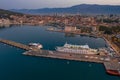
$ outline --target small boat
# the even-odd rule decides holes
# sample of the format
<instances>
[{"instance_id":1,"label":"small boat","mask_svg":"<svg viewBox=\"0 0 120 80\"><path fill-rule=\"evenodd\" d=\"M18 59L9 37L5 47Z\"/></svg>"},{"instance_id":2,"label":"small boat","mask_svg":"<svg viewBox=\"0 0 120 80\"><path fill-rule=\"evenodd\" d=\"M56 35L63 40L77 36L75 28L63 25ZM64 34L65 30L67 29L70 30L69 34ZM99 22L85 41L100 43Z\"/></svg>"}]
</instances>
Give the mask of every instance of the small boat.
<instances>
[{"instance_id":1,"label":"small boat","mask_svg":"<svg viewBox=\"0 0 120 80\"><path fill-rule=\"evenodd\" d=\"M34 47L40 49L44 47L39 43L29 43L29 44L30 47Z\"/></svg>"}]
</instances>

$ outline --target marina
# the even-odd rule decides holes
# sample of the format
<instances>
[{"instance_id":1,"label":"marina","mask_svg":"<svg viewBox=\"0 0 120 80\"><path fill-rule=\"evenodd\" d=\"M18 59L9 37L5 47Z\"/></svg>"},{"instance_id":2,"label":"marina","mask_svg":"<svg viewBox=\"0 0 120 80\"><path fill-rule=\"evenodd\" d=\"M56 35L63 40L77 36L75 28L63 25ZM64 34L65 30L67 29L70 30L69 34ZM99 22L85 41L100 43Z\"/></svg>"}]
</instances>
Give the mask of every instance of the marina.
<instances>
[{"instance_id":1,"label":"marina","mask_svg":"<svg viewBox=\"0 0 120 80\"><path fill-rule=\"evenodd\" d=\"M28 50L22 54L25 55L30 56L34 56L42 57L51 58L61 59L70 60L79 61L92 62L105 64L104 65L107 73L114 75L116 74L109 73L108 70L114 70L118 72L120 72L120 65L119 61L115 58L108 56L95 55L85 54L79 54L73 53L75 54L71 53L73 54L66 52L60 52L56 51L44 50L35 48L31 48L30 46L19 43L12 41L4 39L0 39L0 42L6 44L10 45L11 46L12 46L26 50ZM114 62L114 67L113 65ZM119 76L118 74L117 76Z\"/></svg>"}]
</instances>

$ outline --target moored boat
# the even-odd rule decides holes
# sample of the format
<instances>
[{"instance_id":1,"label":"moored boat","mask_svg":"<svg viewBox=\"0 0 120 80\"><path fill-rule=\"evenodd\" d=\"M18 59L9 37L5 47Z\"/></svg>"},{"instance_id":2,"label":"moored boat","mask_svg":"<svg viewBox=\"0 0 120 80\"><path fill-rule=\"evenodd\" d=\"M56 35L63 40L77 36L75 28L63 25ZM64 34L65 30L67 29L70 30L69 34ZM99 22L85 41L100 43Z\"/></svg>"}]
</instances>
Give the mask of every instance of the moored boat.
<instances>
[{"instance_id":1,"label":"moored boat","mask_svg":"<svg viewBox=\"0 0 120 80\"><path fill-rule=\"evenodd\" d=\"M109 70L111 69L107 70L107 73L111 75L120 76L120 71L116 70Z\"/></svg>"},{"instance_id":2,"label":"moored boat","mask_svg":"<svg viewBox=\"0 0 120 80\"><path fill-rule=\"evenodd\" d=\"M29 43L29 44L30 47L34 47L40 49L44 47L39 43Z\"/></svg>"},{"instance_id":3,"label":"moored boat","mask_svg":"<svg viewBox=\"0 0 120 80\"><path fill-rule=\"evenodd\" d=\"M63 47L56 47L56 51L63 52L73 53L82 54L98 54L97 51L97 49L93 49L88 46L87 44L85 45L74 45L65 43Z\"/></svg>"}]
</instances>

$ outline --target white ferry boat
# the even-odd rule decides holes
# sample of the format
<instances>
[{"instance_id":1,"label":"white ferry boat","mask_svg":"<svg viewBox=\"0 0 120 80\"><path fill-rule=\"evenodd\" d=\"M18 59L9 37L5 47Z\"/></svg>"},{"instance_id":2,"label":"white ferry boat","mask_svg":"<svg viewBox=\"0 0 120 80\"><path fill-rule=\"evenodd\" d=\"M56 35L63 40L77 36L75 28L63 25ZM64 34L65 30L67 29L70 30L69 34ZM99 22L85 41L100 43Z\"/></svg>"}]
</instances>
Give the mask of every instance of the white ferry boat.
<instances>
[{"instance_id":1,"label":"white ferry boat","mask_svg":"<svg viewBox=\"0 0 120 80\"><path fill-rule=\"evenodd\" d=\"M84 54L98 54L97 51L99 50L95 49L88 48L90 47L87 45L74 45L65 43L63 47L56 47L56 51L63 52L71 53Z\"/></svg>"},{"instance_id":2,"label":"white ferry boat","mask_svg":"<svg viewBox=\"0 0 120 80\"><path fill-rule=\"evenodd\" d=\"M40 44L38 43L37 43L29 43L30 48L31 47L34 47L40 49L44 47Z\"/></svg>"}]
</instances>

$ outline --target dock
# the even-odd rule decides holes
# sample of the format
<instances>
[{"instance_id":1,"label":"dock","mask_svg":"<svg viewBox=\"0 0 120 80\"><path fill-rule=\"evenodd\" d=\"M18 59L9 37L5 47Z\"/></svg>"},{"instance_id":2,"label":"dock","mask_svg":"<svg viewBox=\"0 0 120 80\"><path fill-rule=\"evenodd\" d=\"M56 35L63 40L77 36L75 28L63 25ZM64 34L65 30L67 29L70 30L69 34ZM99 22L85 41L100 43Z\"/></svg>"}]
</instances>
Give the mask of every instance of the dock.
<instances>
[{"instance_id":1,"label":"dock","mask_svg":"<svg viewBox=\"0 0 120 80\"><path fill-rule=\"evenodd\" d=\"M106 69L111 70L116 70L120 71L120 64L116 64L116 62L104 62L104 65Z\"/></svg>"},{"instance_id":2,"label":"dock","mask_svg":"<svg viewBox=\"0 0 120 80\"><path fill-rule=\"evenodd\" d=\"M12 41L4 39L0 39L0 42L8 45L16 47L22 49L26 50L30 50L30 47L26 45Z\"/></svg>"},{"instance_id":3,"label":"dock","mask_svg":"<svg viewBox=\"0 0 120 80\"><path fill-rule=\"evenodd\" d=\"M2 43L12 46L26 50L27 51L23 53L23 55L30 56L35 56L40 57L51 58L60 59L69 60L80 61L91 62L98 63L102 63L105 67L106 71L109 70L115 70L119 72L120 72L120 63L118 58L116 58L109 56L96 55L84 54L69 53L63 52L54 51L39 49L31 48L30 46L20 43L4 39L0 39L0 43Z\"/></svg>"},{"instance_id":4,"label":"dock","mask_svg":"<svg viewBox=\"0 0 120 80\"><path fill-rule=\"evenodd\" d=\"M81 61L89 62L100 63L109 62L109 60L106 60L109 58L106 56L93 55L81 54L68 53L53 51L43 50L35 51L29 50L31 51L27 51L24 53L22 54L29 56L34 56L45 57L52 58L63 59L68 60Z\"/></svg>"},{"instance_id":5,"label":"dock","mask_svg":"<svg viewBox=\"0 0 120 80\"><path fill-rule=\"evenodd\" d=\"M120 63L111 61L112 62L104 62L105 70L106 68L106 73L111 74L109 75L113 75L120 76Z\"/></svg>"}]
</instances>

